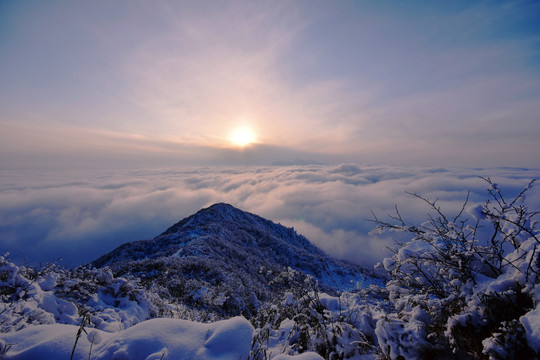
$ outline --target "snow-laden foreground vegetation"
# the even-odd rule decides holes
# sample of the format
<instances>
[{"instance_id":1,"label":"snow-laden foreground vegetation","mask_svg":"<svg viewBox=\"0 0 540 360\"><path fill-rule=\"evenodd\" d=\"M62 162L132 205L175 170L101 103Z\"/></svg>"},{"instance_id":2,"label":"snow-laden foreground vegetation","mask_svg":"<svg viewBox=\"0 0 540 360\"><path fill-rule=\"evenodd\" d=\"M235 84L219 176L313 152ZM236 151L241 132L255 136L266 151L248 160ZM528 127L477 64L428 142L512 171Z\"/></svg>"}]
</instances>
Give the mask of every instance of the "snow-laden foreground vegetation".
<instances>
[{"instance_id":1,"label":"snow-laden foreground vegetation","mask_svg":"<svg viewBox=\"0 0 540 360\"><path fill-rule=\"evenodd\" d=\"M275 275L284 284L288 278L293 286L272 302L260 304L254 316L223 319L213 313L177 302L167 294L166 288L142 285L141 279L133 277L115 277L110 270L85 267L69 270L50 265L38 269L14 264L5 257L0 258L0 358L15 359L286 359L291 356L295 359L483 359L540 358L540 241L535 212L528 210L525 199L528 188L507 200L495 184L488 179L490 199L483 204L466 204L453 216L446 215L434 201L418 196L433 211L426 222L419 225L409 224L398 211L387 220L375 218L375 232L397 231L399 235L408 234L404 241L397 243L392 257L386 259L378 266L389 276L385 287L375 286L331 295L319 292L316 282L310 277L301 288L293 281L298 275L290 267ZM214 306L224 303L222 297L218 296L210 300Z\"/></svg>"}]
</instances>

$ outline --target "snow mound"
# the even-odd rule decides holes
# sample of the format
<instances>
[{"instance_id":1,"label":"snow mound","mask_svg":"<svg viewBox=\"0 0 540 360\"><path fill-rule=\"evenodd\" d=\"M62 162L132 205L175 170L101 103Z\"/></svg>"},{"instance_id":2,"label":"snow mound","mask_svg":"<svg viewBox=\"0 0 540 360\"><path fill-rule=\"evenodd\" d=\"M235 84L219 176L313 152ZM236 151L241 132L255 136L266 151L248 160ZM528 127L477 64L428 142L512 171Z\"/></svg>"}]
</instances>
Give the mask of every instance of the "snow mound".
<instances>
[{"instance_id":1,"label":"snow mound","mask_svg":"<svg viewBox=\"0 0 540 360\"><path fill-rule=\"evenodd\" d=\"M289 355L283 354L278 355L272 358L272 360L323 360L323 358L319 355L313 352L308 352L302 354L293 356Z\"/></svg>"},{"instance_id":2,"label":"snow mound","mask_svg":"<svg viewBox=\"0 0 540 360\"><path fill-rule=\"evenodd\" d=\"M99 330L92 330L93 336L81 336L77 344L74 358L88 358L91 351L91 358L97 360L138 360L167 359L205 359L234 360L247 358L250 352L253 330L251 325L244 317L237 317L226 320L208 324L175 319L159 319L147 320L120 332L110 333ZM30 327L14 333L0 334L0 341L12 345L4 359L30 360L37 359L48 360L69 358L75 341L78 327L73 325L56 324ZM93 345L90 339L98 339L101 341L94 341Z\"/></svg>"}]
</instances>

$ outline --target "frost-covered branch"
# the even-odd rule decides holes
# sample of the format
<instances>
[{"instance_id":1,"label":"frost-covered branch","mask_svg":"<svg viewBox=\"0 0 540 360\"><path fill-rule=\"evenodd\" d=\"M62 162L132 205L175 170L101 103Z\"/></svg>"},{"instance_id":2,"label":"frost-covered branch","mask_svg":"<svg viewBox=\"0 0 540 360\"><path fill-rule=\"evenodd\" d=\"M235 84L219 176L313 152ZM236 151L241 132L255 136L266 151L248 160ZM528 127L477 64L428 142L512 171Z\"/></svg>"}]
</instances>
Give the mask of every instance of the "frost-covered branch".
<instances>
[{"instance_id":1,"label":"frost-covered branch","mask_svg":"<svg viewBox=\"0 0 540 360\"><path fill-rule=\"evenodd\" d=\"M377 329L381 331L379 342L385 356L394 359L411 355L418 357L418 350L404 346L402 340L407 333L407 326L415 326L419 329L414 336L426 351L448 348L455 352L456 358L477 359L491 359L514 358L519 354L525 354L532 358L540 358L540 337L534 337L532 328L540 322L537 296L540 277L539 231L535 227L534 217L538 215L539 211L530 211L526 205L526 194L533 184L533 180L511 200L507 200L497 184L487 178L483 178L489 185L488 191L489 197L484 204L469 206L470 191L456 216L448 216L435 201L414 193L408 193L429 205L427 220L419 225L408 224L396 209L396 214L383 221L374 215L375 233L400 230L410 235L409 240L399 242L391 249L393 255L383 260L382 265L391 278L386 287L396 312L377 322ZM422 311L426 311L420 320L416 318Z\"/></svg>"}]
</instances>

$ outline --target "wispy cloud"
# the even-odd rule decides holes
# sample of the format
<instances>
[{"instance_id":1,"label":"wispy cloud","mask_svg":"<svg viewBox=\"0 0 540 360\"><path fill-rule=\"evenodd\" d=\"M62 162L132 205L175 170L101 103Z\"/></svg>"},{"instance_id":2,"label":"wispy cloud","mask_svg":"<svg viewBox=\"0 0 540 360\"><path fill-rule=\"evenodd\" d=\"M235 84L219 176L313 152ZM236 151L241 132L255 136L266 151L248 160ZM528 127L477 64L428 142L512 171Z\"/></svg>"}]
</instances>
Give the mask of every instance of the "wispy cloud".
<instances>
[{"instance_id":1,"label":"wispy cloud","mask_svg":"<svg viewBox=\"0 0 540 360\"><path fill-rule=\"evenodd\" d=\"M173 147L184 163L198 158L202 148L206 154L221 154L213 150L226 148L228 136L235 126L248 125L256 132L258 141L268 149L287 148L298 152L324 154L340 161L362 161L398 164L496 166L535 166L539 132L537 117L540 91L538 40L540 32L534 15L539 9L535 2L497 3L406 4L299 2L161 2L157 3L131 2L127 4L100 2L66 4L54 1L29 7L14 3L3 6L0 39L3 56L0 60L0 124L4 149L11 163L33 156L37 163L58 162L56 154L78 153L97 164L104 161L100 153L128 153L134 148L169 156ZM23 142L31 149L41 149L38 155L21 150ZM29 132L15 132L13 126L26 126ZM217 155L208 164L223 160Z\"/></svg>"}]
</instances>

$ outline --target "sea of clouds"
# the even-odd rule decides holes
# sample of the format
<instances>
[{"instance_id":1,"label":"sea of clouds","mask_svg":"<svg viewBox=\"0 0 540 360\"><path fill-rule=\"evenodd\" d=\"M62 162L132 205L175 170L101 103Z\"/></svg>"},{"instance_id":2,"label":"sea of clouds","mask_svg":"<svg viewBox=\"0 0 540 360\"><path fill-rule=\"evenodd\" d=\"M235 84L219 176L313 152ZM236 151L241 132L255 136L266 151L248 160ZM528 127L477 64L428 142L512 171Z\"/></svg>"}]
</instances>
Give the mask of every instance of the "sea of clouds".
<instances>
[{"instance_id":1,"label":"sea of clouds","mask_svg":"<svg viewBox=\"0 0 540 360\"><path fill-rule=\"evenodd\" d=\"M331 255L370 266L382 260L399 234L391 233L380 236L370 236L372 212L383 218L398 206L404 218L419 223L426 219L427 204L406 192L417 193L437 201L443 210L453 215L460 210L470 189L470 204L482 203L488 196L486 182L479 177L489 177L500 185L505 195L514 197L531 179L540 177L540 169L497 168L481 169L420 168L344 164L340 165L323 165L244 167L180 168L138 170L96 170L72 171L0 170L0 251L9 251L15 261L36 264L59 260L69 267L89 262L125 242L150 238L160 234L173 224L203 208L217 202L225 202L295 229ZM540 210L540 183L528 194L528 203L532 210Z\"/></svg>"}]
</instances>

